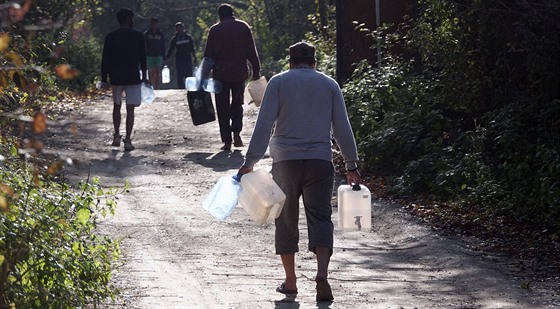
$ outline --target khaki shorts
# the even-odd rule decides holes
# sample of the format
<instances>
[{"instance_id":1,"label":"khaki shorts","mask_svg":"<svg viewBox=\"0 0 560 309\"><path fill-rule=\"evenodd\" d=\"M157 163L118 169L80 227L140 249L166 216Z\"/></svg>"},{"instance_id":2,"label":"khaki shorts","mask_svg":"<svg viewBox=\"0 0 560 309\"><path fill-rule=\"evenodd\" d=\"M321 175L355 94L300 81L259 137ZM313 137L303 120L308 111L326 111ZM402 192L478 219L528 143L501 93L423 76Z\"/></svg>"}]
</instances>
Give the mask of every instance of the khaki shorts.
<instances>
[{"instance_id":1,"label":"khaki shorts","mask_svg":"<svg viewBox=\"0 0 560 309\"><path fill-rule=\"evenodd\" d=\"M141 84L136 85L124 85L112 86L112 91L113 101L115 105L121 105L123 94L125 94L126 105L132 105L139 106L141 103Z\"/></svg>"}]
</instances>

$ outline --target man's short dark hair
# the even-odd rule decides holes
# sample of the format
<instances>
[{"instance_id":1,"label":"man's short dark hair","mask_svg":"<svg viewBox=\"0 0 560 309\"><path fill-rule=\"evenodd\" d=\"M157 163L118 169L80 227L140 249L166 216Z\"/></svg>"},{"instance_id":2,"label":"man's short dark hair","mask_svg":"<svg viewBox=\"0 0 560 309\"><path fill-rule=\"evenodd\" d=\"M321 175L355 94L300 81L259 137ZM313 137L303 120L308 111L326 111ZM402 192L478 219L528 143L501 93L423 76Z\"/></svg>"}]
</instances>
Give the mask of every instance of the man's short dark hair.
<instances>
[{"instance_id":1,"label":"man's short dark hair","mask_svg":"<svg viewBox=\"0 0 560 309\"><path fill-rule=\"evenodd\" d=\"M128 19L133 17L134 15L133 11L131 9L125 8L121 8L117 13L117 18L120 25L121 23L121 25L127 22Z\"/></svg>"},{"instance_id":2,"label":"man's short dark hair","mask_svg":"<svg viewBox=\"0 0 560 309\"><path fill-rule=\"evenodd\" d=\"M219 6L218 12L219 18L222 19L224 18L233 16L234 14L232 6L228 4L223 4Z\"/></svg>"},{"instance_id":3,"label":"man's short dark hair","mask_svg":"<svg viewBox=\"0 0 560 309\"><path fill-rule=\"evenodd\" d=\"M289 61L295 64L302 64L313 65L316 63L315 54L315 47L311 44L304 41L291 45L289 48L289 54L290 56Z\"/></svg>"}]
</instances>

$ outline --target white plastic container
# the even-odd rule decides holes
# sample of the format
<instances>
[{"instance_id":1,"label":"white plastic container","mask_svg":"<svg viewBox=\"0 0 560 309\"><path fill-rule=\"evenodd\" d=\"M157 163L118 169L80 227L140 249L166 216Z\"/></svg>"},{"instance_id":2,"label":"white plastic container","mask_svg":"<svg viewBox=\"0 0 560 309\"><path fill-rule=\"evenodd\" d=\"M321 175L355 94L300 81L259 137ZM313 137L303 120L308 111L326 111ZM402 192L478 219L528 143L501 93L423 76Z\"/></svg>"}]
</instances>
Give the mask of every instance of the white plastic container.
<instances>
[{"instance_id":1,"label":"white plastic container","mask_svg":"<svg viewBox=\"0 0 560 309\"><path fill-rule=\"evenodd\" d=\"M272 178L270 174L262 169L258 169L250 173L244 174L241 178L241 183L242 191L239 199L239 203L257 224L262 225L267 224L278 217L282 210L286 197L284 193Z\"/></svg>"},{"instance_id":2,"label":"white plastic container","mask_svg":"<svg viewBox=\"0 0 560 309\"><path fill-rule=\"evenodd\" d=\"M144 82L142 83L141 84L141 103L144 104L149 104L153 102L155 98L154 90L152 85L148 83Z\"/></svg>"},{"instance_id":3,"label":"white plastic container","mask_svg":"<svg viewBox=\"0 0 560 309\"><path fill-rule=\"evenodd\" d=\"M369 189L363 185L340 185L338 188L338 227L344 230L367 230L371 229L371 219L372 215L371 202L371 193Z\"/></svg>"},{"instance_id":4,"label":"white plastic container","mask_svg":"<svg viewBox=\"0 0 560 309\"><path fill-rule=\"evenodd\" d=\"M222 85L220 81L214 80L210 78L211 79L206 79L202 80L202 89L207 92L218 93L221 91L222 87Z\"/></svg>"},{"instance_id":5,"label":"white plastic container","mask_svg":"<svg viewBox=\"0 0 560 309\"><path fill-rule=\"evenodd\" d=\"M212 59L208 57L203 57L203 58L200 65L197 69L197 70L194 76L202 80L203 79L207 79L210 77L210 73L213 68L215 61Z\"/></svg>"},{"instance_id":6,"label":"white plastic container","mask_svg":"<svg viewBox=\"0 0 560 309\"><path fill-rule=\"evenodd\" d=\"M201 90L201 79L196 77L187 77L185 80L185 85L187 90L190 91L197 91Z\"/></svg>"},{"instance_id":7,"label":"white plastic container","mask_svg":"<svg viewBox=\"0 0 560 309\"><path fill-rule=\"evenodd\" d=\"M258 80L251 81L247 86L248 91L251 96L252 100L257 108L261 103L268 83L265 77L261 76Z\"/></svg>"},{"instance_id":8,"label":"white plastic container","mask_svg":"<svg viewBox=\"0 0 560 309\"><path fill-rule=\"evenodd\" d=\"M161 77L162 75L162 83L169 83L170 81L170 70L168 66L166 65L165 64L162 70Z\"/></svg>"},{"instance_id":9,"label":"white plastic container","mask_svg":"<svg viewBox=\"0 0 560 309\"><path fill-rule=\"evenodd\" d=\"M230 216L238 202L241 189L239 181L235 178L236 176L221 177L214 186L209 194L203 202L203 208L207 210L213 216L220 220L224 220Z\"/></svg>"}]
</instances>

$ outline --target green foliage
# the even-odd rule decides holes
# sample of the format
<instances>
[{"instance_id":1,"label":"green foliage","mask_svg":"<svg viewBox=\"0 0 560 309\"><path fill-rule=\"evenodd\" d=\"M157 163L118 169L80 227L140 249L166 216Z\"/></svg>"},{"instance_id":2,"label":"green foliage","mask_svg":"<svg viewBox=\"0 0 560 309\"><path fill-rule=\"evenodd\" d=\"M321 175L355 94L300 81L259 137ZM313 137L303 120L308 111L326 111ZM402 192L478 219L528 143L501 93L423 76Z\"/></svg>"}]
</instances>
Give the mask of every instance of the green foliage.
<instances>
[{"instance_id":1,"label":"green foliage","mask_svg":"<svg viewBox=\"0 0 560 309\"><path fill-rule=\"evenodd\" d=\"M100 71L99 66L101 62L101 47L98 41L91 37L80 37L75 39L72 39L65 43L66 48L60 62L69 64L72 67L78 68L79 74L76 78L66 79L59 80L60 85L71 91L75 91L84 92L93 85L96 80L100 78Z\"/></svg>"},{"instance_id":2,"label":"green foliage","mask_svg":"<svg viewBox=\"0 0 560 309\"><path fill-rule=\"evenodd\" d=\"M110 284L112 265L119 253L118 244L108 238L95 234L98 218L114 212L116 204L112 197L113 193L103 190L98 180L94 178L91 183L81 183L75 188L70 188L66 185L44 180L24 166L8 166L3 163L0 167L0 232L0 307L9 307L14 305L18 308L75 308L90 305L98 306L106 297L113 297L117 290Z\"/></svg>"},{"instance_id":3,"label":"green foliage","mask_svg":"<svg viewBox=\"0 0 560 309\"><path fill-rule=\"evenodd\" d=\"M461 1L421 0L417 18L402 24L396 34L388 34L383 28L375 31L359 28L366 35L372 35L383 47L384 55L382 67L372 67L366 63L357 64L353 78L344 88L361 155L369 169L394 176L396 191L408 194L430 194L436 198L461 202L467 207L477 207L487 213L503 214L551 227L560 228L560 153L560 62L559 29L554 17L559 8L551 4L499 3L492 1Z\"/></svg>"}]
</instances>

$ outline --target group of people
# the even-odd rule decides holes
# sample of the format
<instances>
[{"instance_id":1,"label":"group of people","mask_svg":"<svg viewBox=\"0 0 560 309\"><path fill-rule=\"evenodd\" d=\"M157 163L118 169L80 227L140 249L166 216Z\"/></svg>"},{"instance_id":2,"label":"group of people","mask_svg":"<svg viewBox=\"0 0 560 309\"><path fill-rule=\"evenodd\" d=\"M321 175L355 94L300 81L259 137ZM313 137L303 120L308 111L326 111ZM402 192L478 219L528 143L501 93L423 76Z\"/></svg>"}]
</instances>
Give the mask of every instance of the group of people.
<instances>
[{"instance_id":1,"label":"group of people","mask_svg":"<svg viewBox=\"0 0 560 309\"><path fill-rule=\"evenodd\" d=\"M148 74L149 79L155 90L159 89L159 85L161 81L161 74L163 66L175 51L175 67L177 75L178 89L185 89L185 78L192 76L193 66L196 62L195 47L193 37L185 31L184 24L180 22L175 23L175 34L171 39L168 50L166 51L165 37L159 26L159 20L152 17L149 29L144 32L145 39Z\"/></svg>"},{"instance_id":2,"label":"group of people","mask_svg":"<svg viewBox=\"0 0 560 309\"><path fill-rule=\"evenodd\" d=\"M333 250L333 229L331 200L334 184L335 171L333 166L332 143L333 136L340 149L346 165L346 179L349 184L361 184L361 177L357 169L358 157L356 144L340 88L334 79L316 70L315 46L305 42L299 42L289 47L289 70L275 75L269 81L246 152L244 162L238 171L238 176L251 172L254 166L264 155L268 147L273 161L271 175L287 197L281 215L275 221L275 249L281 260L285 274L285 280L276 288L277 292L294 297L298 293L295 260L295 255L299 250L299 201L302 196L307 221L309 241L308 249L316 254L317 269L316 278L316 301L330 301L334 299L328 280L328 269ZM254 80L260 78L260 62L252 33L248 24L234 16L233 8L228 4L221 4L218 10L219 22L210 28L203 57L213 59L212 77L222 83L222 91L215 96L223 151L229 151L231 146L242 147L243 143L240 136L243 116L243 95L245 83L250 77ZM157 21L152 21L152 26L145 36L133 28L133 11L122 8L116 15L121 27L108 34L105 40L102 61L102 81L106 89L111 88L113 93L113 121L115 131L112 146L119 146L121 140L120 127L122 93L126 92L126 134L124 139L125 151L133 150L131 136L134 120L134 108L140 104L140 84L147 81L147 65L159 64L166 59L161 54L165 44L155 42L159 38L163 39L163 35L157 31ZM177 24L177 32L166 56L169 57L175 45L178 51L186 45L182 24ZM152 47L146 48L146 40L154 40ZM248 61L253 73L249 75Z\"/></svg>"}]
</instances>

